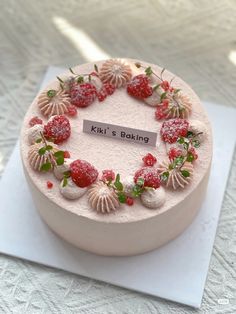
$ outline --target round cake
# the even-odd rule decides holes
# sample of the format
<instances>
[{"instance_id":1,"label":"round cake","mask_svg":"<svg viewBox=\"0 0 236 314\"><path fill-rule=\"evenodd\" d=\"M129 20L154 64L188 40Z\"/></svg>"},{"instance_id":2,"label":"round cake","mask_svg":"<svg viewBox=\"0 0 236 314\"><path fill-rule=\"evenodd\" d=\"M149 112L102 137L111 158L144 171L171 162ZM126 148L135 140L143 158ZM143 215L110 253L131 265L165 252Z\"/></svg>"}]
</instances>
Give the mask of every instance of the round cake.
<instances>
[{"instance_id":1,"label":"round cake","mask_svg":"<svg viewBox=\"0 0 236 314\"><path fill-rule=\"evenodd\" d=\"M55 233L77 247L100 255L121 256L140 254L157 248L178 236L191 224L199 209L206 193L212 157L212 137L210 123L200 100L188 84L170 72L153 64L131 59L111 59L77 66L61 74L37 95L26 114L21 133L21 154L25 175L35 204L42 218Z\"/></svg>"}]
</instances>

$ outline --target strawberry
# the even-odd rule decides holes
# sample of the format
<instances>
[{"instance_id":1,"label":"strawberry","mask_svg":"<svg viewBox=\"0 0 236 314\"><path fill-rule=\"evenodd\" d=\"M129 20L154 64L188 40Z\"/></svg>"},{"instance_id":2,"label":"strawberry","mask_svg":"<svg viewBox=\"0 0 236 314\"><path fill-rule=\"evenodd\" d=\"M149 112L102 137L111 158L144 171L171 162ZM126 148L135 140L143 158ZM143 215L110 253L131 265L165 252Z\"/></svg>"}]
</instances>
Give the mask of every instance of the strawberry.
<instances>
[{"instance_id":1,"label":"strawberry","mask_svg":"<svg viewBox=\"0 0 236 314\"><path fill-rule=\"evenodd\" d=\"M44 136L48 139L52 139L55 144L59 144L66 140L70 137L71 131L70 123L68 119L63 115L55 115L57 116L53 116L44 127Z\"/></svg>"},{"instance_id":2,"label":"strawberry","mask_svg":"<svg viewBox=\"0 0 236 314\"><path fill-rule=\"evenodd\" d=\"M171 119L163 123L160 132L161 136L164 142L173 143L175 143L179 137L184 137L187 135L188 129L189 124L187 120L178 118L174 119Z\"/></svg>"},{"instance_id":3,"label":"strawberry","mask_svg":"<svg viewBox=\"0 0 236 314\"><path fill-rule=\"evenodd\" d=\"M76 106L79 107L86 107L93 103L96 98L97 94L96 88L93 84L89 83L84 83L80 84L76 83L71 87L70 93L71 99L71 103Z\"/></svg>"},{"instance_id":4,"label":"strawberry","mask_svg":"<svg viewBox=\"0 0 236 314\"><path fill-rule=\"evenodd\" d=\"M146 98L152 95L153 91L152 87L149 84L149 79L146 75L142 74L141 74L132 78L132 79L127 85L127 90L128 94L137 98L142 99Z\"/></svg>"},{"instance_id":5,"label":"strawberry","mask_svg":"<svg viewBox=\"0 0 236 314\"><path fill-rule=\"evenodd\" d=\"M70 165L71 177L74 183L78 186L83 188L88 186L95 182L98 176L98 172L91 164L84 160L78 160L80 159L73 161Z\"/></svg>"},{"instance_id":6,"label":"strawberry","mask_svg":"<svg viewBox=\"0 0 236 314\"><path fill-rule=\"evenodd\" d=\"M155 189L160 187L161 180L157 170L150 167L144 167L136 171L136 172L134 176L134 182L137 183L138 179L141 178L144 180L144 187L150 187L155 188Z\"/></svg>"}]
</instances>

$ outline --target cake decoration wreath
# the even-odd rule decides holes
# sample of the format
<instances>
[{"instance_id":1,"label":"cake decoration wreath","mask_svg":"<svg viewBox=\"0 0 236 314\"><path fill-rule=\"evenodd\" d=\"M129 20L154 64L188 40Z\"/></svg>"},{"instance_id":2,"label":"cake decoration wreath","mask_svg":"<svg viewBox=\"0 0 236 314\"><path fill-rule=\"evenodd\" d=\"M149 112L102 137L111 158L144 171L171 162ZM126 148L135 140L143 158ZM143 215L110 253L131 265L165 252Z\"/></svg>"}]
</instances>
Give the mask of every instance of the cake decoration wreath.
<instances>
[{"instance_id":1,"label":"cake decoration wreath","mask_svg":"<svg viewBox=\"0 0 236 314\"><path fill-rule=\"evenodd\" d=\"M197 149L204 140L206 127L199 120L188 121L192 108L191 101L181 90L173 86L174 77L169 81L163 79L165 68L157 75L150 66L146 67L140 63L135 63L136 68L143 72L133 76L130 66L122 60L111 59L104 62L100 68L95 64L92 73L76 73L70 68L71 75L64 78L57 77L59 83L57 89L44 90L37 99L37 105L42 115L49 120L44 124L42 119L37 116L30 118L27 134L29 143L28 160L31 167L36 171L45 172L52 171L57 179L61 181L59 188L62 196L70 200L75 200L87 193L89 203L93 209L100 213L109 213L114 211L124 204L132 206L135 200L139 198L145 207L153 209L161 207L165 202L165 189L171 189L186 188L192 179L194 171L194 163L198 158ZM69 117L76 116L78 108L83 108L88 106L96 100L102 102L119 88L125 88L129 95L155 108L155 117L158 121L163 120L160 132L161 139L166 144L166 159L160 161L153 155L149 153L142 158L142 163L135 173L122 179L119 173L115 173L112 169L104 169L100 175L96 168L87 161L79 159L71 159L70 152L59 149L60 144L69 139L71 132ZM53 183L47 180L46 184L49 189L53 188Z\"/></svg>"}]
</instances>

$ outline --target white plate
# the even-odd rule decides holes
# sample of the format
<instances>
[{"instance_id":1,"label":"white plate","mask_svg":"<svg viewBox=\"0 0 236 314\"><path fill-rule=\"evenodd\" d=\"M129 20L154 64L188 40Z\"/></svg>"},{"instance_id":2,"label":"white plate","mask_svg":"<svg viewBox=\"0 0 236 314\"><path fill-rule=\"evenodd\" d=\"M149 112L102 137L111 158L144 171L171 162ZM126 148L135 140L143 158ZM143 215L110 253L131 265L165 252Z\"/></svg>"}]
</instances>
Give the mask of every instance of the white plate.
<instances>
[{"instance_id":1,"label":"white plate","mask_svg":"<svg viewBox=\"0 0 236 314\"><path fill-rule=\"evenodd\" d=\"M198 215L190 227L177 239L157 250L143 255L132 257L105 257L97 256L73 247L59 238L43 223L34 207L23 173L19 152L19 145L16 146L0 182L0 252L64 270L156 296L182 303L195 307L200 307L218 220L225 189L235 142L236 126L236 115L235 110L211 104L205 104L213 125L214 143L214 150L213 165L206 199ZM62 69L50 68L47 73L43 84L57 75Z\"/></svg>"}]
</instances>

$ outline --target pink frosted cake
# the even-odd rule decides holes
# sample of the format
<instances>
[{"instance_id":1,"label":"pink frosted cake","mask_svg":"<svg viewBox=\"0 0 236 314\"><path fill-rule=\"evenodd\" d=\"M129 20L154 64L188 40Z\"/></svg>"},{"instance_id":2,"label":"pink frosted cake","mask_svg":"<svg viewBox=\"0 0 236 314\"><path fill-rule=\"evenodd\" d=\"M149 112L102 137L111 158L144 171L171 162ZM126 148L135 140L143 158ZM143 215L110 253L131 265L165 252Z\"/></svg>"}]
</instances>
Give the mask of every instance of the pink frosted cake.
<instances>
[{"instance_id":1,"label":"pink frosted cake","mask_svg":"<svg viewBox=\"0 0 236 314\"><path fill-rule=\"evenodd\" d=\"M170 72L152 64L132 59L112 59L77 66L53 80L35 99L26 114L21 133L21 154L26 178L36 206L41 216L51 229L61 237L79 248L102 255L131 255L143 253L157 248L178 236L192 222L198 211L206 193L212 157L212 137L210 124L206 113L197 96L187 84Z\"/></svg>"}]
</instances>

